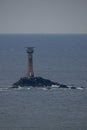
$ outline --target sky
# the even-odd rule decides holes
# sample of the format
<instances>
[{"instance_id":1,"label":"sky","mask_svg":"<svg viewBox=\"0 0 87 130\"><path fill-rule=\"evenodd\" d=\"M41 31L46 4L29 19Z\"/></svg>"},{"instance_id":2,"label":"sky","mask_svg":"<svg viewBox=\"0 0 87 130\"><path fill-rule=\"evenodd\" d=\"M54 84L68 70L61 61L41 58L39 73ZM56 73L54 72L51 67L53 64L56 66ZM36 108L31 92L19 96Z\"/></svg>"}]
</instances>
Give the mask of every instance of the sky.
<instances>
[{"instance_id":1,"label":"sky","mask_svg":"<svg viewBox=\"0 0 87 130\"><path fill-rule=\"evenodd\" d=\"M42 33L40 34L49 33L87 33L87 0L0 0L0 33Z\"/></svg>"}]
</instances>

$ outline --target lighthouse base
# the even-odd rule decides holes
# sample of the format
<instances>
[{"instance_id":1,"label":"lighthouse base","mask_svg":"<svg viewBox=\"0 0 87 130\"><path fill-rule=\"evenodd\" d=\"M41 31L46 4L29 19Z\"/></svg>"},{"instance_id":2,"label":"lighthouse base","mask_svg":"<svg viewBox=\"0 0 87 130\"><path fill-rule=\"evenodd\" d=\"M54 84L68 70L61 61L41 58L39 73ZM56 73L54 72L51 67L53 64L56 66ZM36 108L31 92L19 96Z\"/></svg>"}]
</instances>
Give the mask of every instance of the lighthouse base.
<instances>
[{"instance_id":1,"label":"lighthouse base","mask_svg":"<svg viewBox=\"0 0 87 130\"><path fill-rule=\"evenodd\" d=\"M15 83L13 84L11 88L18 88L19 86L22 87L30 87L28 86L37 87L49 87L53 85L56 85L60 87L58 88L68 88L68 86L66 85L60 84L56 82L54 82L48 79L45 79L41 77L30 77L32 78L22 77L24 78L20 78L20 80L19 80Z\"/></svg>"},{"instance_id":2,"label":"lighthouse base","mask_svg":"<svg viewBox=\"0 0 87 130\"><path fill-rule=\"evenodd\" d=\"M20 78L20 80L19 80L15 83L13 84L13 88L17 88L19 86L23 87L26 86L27 87L28 86L37 87L41 87L54 85L58 85L58 83L52 81L47 79L45 79L41 77L33 77L29 78L25 77L24 78Z\"/></svg>"}]
</instances>

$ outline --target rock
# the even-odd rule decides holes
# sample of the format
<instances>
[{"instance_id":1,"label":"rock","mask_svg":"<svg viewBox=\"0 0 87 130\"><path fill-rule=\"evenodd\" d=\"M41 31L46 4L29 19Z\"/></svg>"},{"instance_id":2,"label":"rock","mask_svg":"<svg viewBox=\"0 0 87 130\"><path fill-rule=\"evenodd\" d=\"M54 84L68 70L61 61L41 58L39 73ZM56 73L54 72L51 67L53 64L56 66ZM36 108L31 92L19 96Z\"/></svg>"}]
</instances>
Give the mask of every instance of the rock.
<instances>
[{"instance_id":1,"label":"rock","mask_svg":"<svg viewBox=\"0 0 87 130\"><path fill-rule=\"evenodd\" d=\"M60 83L59 88L68 88L68 86L63 84L61 84Z\"/></svg>"},{"instance_id":2,"label":"rock","mask_svg":"<svg viewBox=\"0 0 87 130\"><path fill-rule=\"evenodd\" d=\"M24 87L25 86L39 87L43 87L55 85L60 85L56 82L54 82L48 79L45 79L41 77L32 77L30 78L24 77L22 78L18 81L12 85L12 88L18 88L18 86Z\"/></svg>"},{"instance_id":3,"label":"rock","mask_svg":"<svg viewBox=\"0 0 87 130\"><path fill-rule=\"evenodd\" d=\"M72 86L71 89L78 89L76 87Z\"/></svg>"}]
</instances>

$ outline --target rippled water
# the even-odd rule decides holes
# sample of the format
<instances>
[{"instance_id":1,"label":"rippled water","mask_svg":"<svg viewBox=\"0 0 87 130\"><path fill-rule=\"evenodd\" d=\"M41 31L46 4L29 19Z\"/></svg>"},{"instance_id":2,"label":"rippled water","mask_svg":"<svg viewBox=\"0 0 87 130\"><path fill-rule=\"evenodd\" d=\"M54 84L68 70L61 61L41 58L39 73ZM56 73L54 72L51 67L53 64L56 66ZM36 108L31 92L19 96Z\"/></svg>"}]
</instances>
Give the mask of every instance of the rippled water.
<instances>
[{"instance_id":1,"label":"rippled water","mask_svg":"<svg viewBox=\"0 0 87 130\"><path fill-rule=\"evenodd\" d=\"M31 89L13 89L5 90L0 92L0 129L3 130L32 130L36 129L35 130L41 129L40 130L48 129L46 130L54 130L52 129L59 130L78 130L76 129L83 130L83 129L86 130L87 128L87 122L86 124L87 118L87 90L82 90L84 91L79 90L59 89L54 89L48 90L40 88L33 88Z\"/></svg>"}]
</instances>

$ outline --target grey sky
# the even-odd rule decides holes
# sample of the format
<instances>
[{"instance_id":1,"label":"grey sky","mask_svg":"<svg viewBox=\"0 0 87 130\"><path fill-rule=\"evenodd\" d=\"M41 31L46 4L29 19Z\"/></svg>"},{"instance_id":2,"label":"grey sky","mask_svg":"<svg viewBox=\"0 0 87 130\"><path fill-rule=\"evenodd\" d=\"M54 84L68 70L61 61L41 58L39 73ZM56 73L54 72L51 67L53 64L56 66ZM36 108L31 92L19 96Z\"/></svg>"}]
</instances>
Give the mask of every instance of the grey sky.
<instances>
[{"instance_id":1,"label":"grey sky","mask_svg":"<svg viewBox=\"0 0 87 130\"><path fill-rule=\"evenodd\" d=\"M87 0L0 0L0 33L87 33Z\"/></svg>"}]
</instances>

